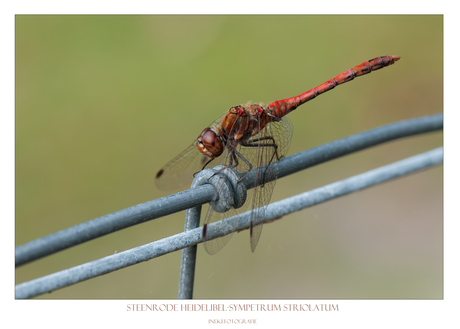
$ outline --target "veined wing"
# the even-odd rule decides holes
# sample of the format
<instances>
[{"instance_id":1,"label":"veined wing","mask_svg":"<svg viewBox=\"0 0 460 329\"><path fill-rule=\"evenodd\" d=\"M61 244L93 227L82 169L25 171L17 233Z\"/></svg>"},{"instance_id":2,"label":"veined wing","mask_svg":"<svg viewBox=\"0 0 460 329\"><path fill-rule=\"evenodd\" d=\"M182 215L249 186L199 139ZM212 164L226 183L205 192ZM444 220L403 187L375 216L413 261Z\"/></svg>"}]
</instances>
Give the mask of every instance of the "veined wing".
<instances>
[{"instance_id":1,"label":"veined wing","mask_svg":"<svg viewBox=\"0 0 460 329\"><path fill-rule=\"evenodd\" d=\"M204 164L210 159L199 152L196 146L196 142L194 142L181 153L169 162L157 173L155 182L158 188L162 190L171 190L180 188L186 186L190 186L193 179L193 174L201 170Z\"/></svg>"}]
</instances>

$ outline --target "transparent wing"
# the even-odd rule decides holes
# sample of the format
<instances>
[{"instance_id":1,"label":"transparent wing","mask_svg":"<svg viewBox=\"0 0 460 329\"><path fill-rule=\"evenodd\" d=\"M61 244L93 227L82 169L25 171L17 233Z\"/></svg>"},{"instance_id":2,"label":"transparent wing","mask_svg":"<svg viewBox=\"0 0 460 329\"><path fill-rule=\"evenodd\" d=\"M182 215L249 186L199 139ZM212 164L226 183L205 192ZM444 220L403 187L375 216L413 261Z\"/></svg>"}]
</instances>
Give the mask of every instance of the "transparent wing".
<instances>
[{"instance_id":1,"label":"transparent wing","mask_svg":"<svg viewBox=\"0 0 460 329\"><path fill-rule=\"evenodd\" d=\"M196 147L196 141L187 148L163 167L157 174L156 177L155 182L158 188L162 190L171 190L186 186L190 186L193 179L193 174L201 170L209 158L201 154Z\"/></svg>"},{"instance_id":2,"label":"transparent wing","mask_svg":"<svg viewBox=\"0 0 460 329\"><path fill-rule=\"evenodd\" d=\"M234 233L232 233L225 236L211 240L205 240L204 244L204 248L208 254L212 255L215 254L223 248L230 239ZM206 215L205 224L210 224L238 214L238 212L234 209L232 209L227 212L223 213L219 213L214 211L210 205L208 211Z\"/></svg>"}]
</instances>

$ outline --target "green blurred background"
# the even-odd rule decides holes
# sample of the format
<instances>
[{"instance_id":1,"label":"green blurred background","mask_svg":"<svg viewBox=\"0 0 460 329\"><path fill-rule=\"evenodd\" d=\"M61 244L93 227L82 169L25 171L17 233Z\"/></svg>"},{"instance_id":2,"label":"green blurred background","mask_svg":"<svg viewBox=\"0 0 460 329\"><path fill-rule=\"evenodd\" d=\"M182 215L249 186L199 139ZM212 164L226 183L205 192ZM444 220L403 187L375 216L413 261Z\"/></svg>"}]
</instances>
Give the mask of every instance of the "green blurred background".
<instances>
[{"instance_id":1,"label":"green blurred background","mask_svg":"<svg viewBox=\"0 0 460 329\"><path fill-rule=\"evenodd\" d=\"M341 86L301 107L289 115L295 127L289 155L359 132L396 121L443 112L443 16L402 16L16 16L16 246L103 215L166 195L154 186L154 176L160 168L192 142L207 125L232 106L252 101L266 103L299 94L366 60L382 55L399 55L402 59L394 65ZM248 231L235 234L226 247L216 255L210 257L199 245L194 297L204 299L275 298L442 298L442 166L430 169L304 210L265 226L255 254L250 252ZM179 278L180 251L65 288L38 298L134 298L153 299L176 298ZM441 132L393 142L341 158L277 181L272 201L276 201L443 145ZM109 235L42 259L16 269L16 284L157 240L183 231L184 211Z\"/></svg>"}]
</instances>

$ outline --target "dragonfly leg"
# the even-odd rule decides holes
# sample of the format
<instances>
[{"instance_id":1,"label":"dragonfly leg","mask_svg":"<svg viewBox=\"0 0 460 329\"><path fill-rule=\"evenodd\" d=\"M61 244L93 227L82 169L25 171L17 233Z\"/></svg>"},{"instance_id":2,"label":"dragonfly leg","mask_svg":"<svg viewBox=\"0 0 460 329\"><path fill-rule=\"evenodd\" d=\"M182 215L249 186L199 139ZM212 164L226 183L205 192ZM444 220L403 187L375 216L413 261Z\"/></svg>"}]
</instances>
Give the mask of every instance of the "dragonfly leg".
<instances>
[{"instance_id":1,"label":"dragonfly leg","mask_svg":"<svg viewBox=\"0 0 460 329\"><path fill-rule=\"evenodd\" d=\"M272 136L263 136L265 137L261 137L250 140L245 143L242 144L243 146L248 147L273 147L274 151L269 162L268 163L264 171L262 181L262 186L264 186L265 182L265 177L268 169L271 164L276 156L277 161L281 159L280 158L278 152L278 145L275 140ZM264 140L271 140L274 142L269 144L259 143L254 143L259 141L263 141Z\"/></svg>"},{"instance_id":2,"label":"dragonfly leg","mask_svg":"<svg viewBox=\"0 0 460 329\"><path fill-rule=\"evenodd\" d=\"M236 167L238 164L238 160L236 156L237 156L245 162L248 167L248 169L244 175L239 179L238 183L242 181L253 168L252 164L245 158L244 157L242 154L235 150L233 150L234 154L234 159L237 164Z\"/></svg>"},{"instance_id":3,"label":"dragonfly leg","mask_svg":"<svg viewBox=\"0 0 460 329\"><path fill-rule=\"evenodd\" d=\"M250 147L259 147L257 146L266 147L274 147L275 149L274 155L276 155L276 159L279 160L280 160L280 158L278 154L278 145L275 140L274 137L270 136L263 136L265 137L261 137L249 140L246 143L242 144L243 146ZM254 143L263 140L271 140L274 142L270 144L266 144ZM272 159L273 161L273 156Z\"/></svg>"},{"instance_id":4,"label":"dragonfly leg","mask_svg":"<svg viewBox=\"0 0 460 329\"><path fill-rule=\"evenodd\" d=\"M207 165L215 159L216 158L211 158L210 160L205 163L201 170L204 170Z\"/></svg>"},{"instance_id":5,"label":"dragonfly leg","mask_svg":"<svg viewBox=\"0 0 460 329\"><path fill-rule=\"evenodd\" d=\"M229 164L223 167L213 174L211 177L231 167L235 168L239 165L238 160L235 154L235 152L238 152L234 149L230 150L229 151L229 156L228 154L229 160ZM205 166L210 163L210 162L215 159L212 159L206 163ZM232 163L235 162L235 164ZM239 179L238 183L240 181ZM246 163L248 163L247 161ZM203 168L204 170L204 167Z\"/></svg>"},{"instance_id":6,"label":"dragonfly leg","mask_svg":"<svg viewBox=\"0 0 460 329\"><path fill-rule=\"evenodd\" d=\"M194 178L200 171L204 170L207 165L215 159L216 158L211 158L210 160L205 163L201 170L194 173L193 176Z\"/></svg>"}]
</instances>

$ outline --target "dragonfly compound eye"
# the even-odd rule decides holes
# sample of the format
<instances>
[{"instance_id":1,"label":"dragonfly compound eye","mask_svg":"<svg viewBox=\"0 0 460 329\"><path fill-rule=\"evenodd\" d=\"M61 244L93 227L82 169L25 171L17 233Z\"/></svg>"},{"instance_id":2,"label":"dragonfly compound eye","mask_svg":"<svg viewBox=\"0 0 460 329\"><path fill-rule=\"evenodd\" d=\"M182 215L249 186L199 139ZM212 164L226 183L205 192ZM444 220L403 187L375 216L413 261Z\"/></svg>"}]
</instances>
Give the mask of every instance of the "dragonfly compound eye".
<instances>
[{"instance_id":1,"label":"dragonfly compound eye","mask_svg":"<svg viewBox=\"0 0 460 329\"><path fill-rule=\"evenodd\" d=\"M223 145L220 139L216 133L209 128L205 128L197 139L197 147L200 152L206 156L211 158L215 158L221 155L223 151Z\"/></svg>"}]
</instances>

